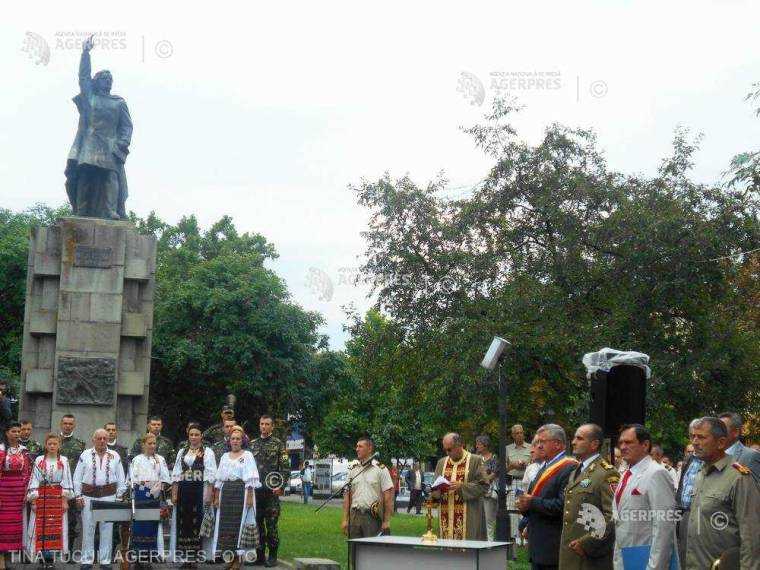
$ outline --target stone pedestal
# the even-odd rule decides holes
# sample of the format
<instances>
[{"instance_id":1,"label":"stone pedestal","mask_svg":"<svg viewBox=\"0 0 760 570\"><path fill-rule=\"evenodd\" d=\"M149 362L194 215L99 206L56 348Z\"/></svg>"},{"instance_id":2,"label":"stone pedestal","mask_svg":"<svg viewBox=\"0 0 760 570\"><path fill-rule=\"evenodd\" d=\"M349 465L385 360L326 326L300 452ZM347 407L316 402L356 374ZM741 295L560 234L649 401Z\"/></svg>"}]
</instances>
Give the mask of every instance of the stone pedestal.
<instances>
[{"instance_id":1,"label":"stone pedestal","mask_svg":"<svg viewBox=\"0 0 760 570\"><path fill-rule=\"evenodd\" d=\"M60 417L67 413L75 415L77 422L76 435L89 445L92 432L109 421L116 421L121 445L129 445L145 429L148 407L156 245L155 237L140 235L130 222L77 217L60 218L54 226L37 228L32 231L28 262L22 365L22 381L20 417L33 421L35 438L41 440L48 431L58 431Z\"/></svg>"}]
</instances>

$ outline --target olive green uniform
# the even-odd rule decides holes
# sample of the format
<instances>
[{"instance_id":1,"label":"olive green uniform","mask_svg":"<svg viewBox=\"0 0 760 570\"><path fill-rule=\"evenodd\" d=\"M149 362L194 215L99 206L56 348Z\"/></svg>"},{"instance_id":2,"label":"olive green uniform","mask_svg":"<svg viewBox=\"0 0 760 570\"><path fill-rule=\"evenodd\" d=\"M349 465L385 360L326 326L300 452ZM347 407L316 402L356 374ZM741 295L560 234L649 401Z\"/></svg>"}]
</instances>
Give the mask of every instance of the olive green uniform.
<instances>
[{"instance_id":1,"label":"olive green uniform","mask_svg":"<svg viewBox=\"0 0 760 570\"><path fill-rule=\"evenodd\" d=\"M259 477L262 484L261 488L256 489L256 517L259 530L261 550L267 545L271 556L276 556L279 540L277 524L280 514L280 497L274 494L274 489L283 489L289 477L287 466L288 457L283 442L274 436L270 436L265 438L261 437L252 441L249 448L256 461Z\"/></svg>"},{"instance_id":2,"label":"olive green uniform","mask_svg":"<svg viewBox=\"0 0 760 570\"><path fill-rule=\"evenodd\" d=\"M59 451L61 455L67 458L70 470L73 475L82 453L86 447L85 443L81 440L73 436L65 436L61 435L61 443ZM74 542L78 529L78 510L75 506L75 499L70 499L67 514L69 546L70 551L74 551Z\"/></svg>"},{"instance_id":3,"label":"olive green uniform","mask_svg":"<svg viewBox=\"0 0 760 570\"><path fill-rule=\"evenodd\" d=\"M160 434L157 436L156 447L156 453L164 458L168 466L173 466L175 459L175 452L173 444L170 439ZM130 461L138 455L142 453L142 445L141 438L138 438L134 443L131 450L129 459Z\"/></svg>"},{"instance_id":4,"label":"olive green uniform","mask_svg":"<svg viewBox=\"0 0 760 570\"><path fill-rule=\"evenodd\" d=\"M614 531L614 524L612 520L612 510L613 490L619 481L620 475L616 468L600 456L579 472L576 468L571 474L566 487L564 497L563 523L559 556L559 569L564 570L613 570ZM586 556L581 557L569 547L569 543L577 539Z\"/></svg>"},{"instance_id":5,"label":"olive green uniform","mask_svg":"<svg viewBox=\"0 0 760 570\"><path fill-rule=\"evenodd\" d=\"M738 549L741 569L760 569L760 541L757 536L760 531L760 488L749 469L735 462L731 456L727 455L714 463L704 465L695 478L693 496L689 518L685 569L690 570L702 570L708 568L727 551Z\"/></svg>"}]
</instances>

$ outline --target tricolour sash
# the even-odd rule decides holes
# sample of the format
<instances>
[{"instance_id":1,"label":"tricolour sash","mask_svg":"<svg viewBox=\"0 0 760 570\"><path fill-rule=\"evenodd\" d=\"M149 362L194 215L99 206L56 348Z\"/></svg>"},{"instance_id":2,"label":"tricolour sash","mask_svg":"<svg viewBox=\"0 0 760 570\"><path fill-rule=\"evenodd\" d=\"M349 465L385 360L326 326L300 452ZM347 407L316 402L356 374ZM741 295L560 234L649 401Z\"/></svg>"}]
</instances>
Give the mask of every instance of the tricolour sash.
<instances>
[{"instance_id":1,"label":"tricolour sash","mask_svg":"<svg viewBox=\"0 0 760 570\"><path fill-rule=\"evenodd\" d=\"M577 461L571 458L565 457L558 461L554 464L545 469L535 484L530 492L530 494L534 496L539 495L543 487L549 482L565 467L569 465L577 465Z\"/></svg>"}]
</instances>

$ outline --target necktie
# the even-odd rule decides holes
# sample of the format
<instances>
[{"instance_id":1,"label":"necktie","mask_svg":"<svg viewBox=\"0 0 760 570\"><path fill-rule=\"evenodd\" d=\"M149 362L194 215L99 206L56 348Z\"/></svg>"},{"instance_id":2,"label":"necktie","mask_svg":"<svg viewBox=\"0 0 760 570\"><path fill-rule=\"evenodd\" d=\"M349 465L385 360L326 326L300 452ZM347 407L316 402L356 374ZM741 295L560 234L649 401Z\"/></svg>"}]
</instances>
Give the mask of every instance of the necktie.
<instances>
[{"instance_id":1,"label":"necktie","mask_svg":"<svg viewBox=\"0 0 760 570\"><path fill-rule=\"evenodd\" d=\"M623 478L618 487L617 491L615 495L616 503L618 507L623 493L628 481L631 476L631 472L630 468L625 471Z\"/></svg>"}]
</instances>

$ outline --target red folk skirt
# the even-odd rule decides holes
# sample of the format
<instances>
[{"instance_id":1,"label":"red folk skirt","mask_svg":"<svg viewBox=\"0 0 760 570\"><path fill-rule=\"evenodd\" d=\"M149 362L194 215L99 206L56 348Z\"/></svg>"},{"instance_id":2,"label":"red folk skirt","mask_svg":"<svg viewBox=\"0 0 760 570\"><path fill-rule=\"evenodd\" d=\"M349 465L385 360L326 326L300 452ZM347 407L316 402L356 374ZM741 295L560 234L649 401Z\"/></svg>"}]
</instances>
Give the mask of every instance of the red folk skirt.
<instances>
[{"instance_id":1,"label":"red folk skirt","mask_svg":"<svg viewBox=\"0 0 760 570\"><path fill-rule=\"evenodd\" d=\"M24 502L28 478L27 474L20 470L9 470L3 472L0 478L0 552L17 551L23 549L23 522Z\"/></svg>"}]
</instances>

